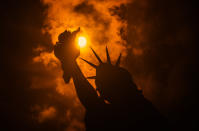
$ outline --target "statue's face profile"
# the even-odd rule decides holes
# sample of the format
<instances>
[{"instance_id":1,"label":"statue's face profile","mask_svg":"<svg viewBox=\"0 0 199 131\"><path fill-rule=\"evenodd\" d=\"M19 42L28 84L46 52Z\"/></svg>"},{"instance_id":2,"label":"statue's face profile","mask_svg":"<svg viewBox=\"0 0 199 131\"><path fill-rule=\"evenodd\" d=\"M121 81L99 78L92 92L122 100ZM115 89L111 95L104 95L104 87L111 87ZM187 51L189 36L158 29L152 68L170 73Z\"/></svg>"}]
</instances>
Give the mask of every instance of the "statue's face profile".
<instances>
[{"instance_id":1,"label":"statue's face profile","mask_svg":"<svg viewBox=\"0 0 199 131\"><path fill-rule=\"evenodd\" d=\"M104 63L100 65L96 68L96 80L95 82L98 90L101 96L102 97L110 102L115 100L120 99L120 97L124 96L125 94L128 90L126 87L130 87L129 86L132 81L131 82L131 77L130 73L126 70L120 67L115 66L108 63Z\"/></svg>"}]
</instances>

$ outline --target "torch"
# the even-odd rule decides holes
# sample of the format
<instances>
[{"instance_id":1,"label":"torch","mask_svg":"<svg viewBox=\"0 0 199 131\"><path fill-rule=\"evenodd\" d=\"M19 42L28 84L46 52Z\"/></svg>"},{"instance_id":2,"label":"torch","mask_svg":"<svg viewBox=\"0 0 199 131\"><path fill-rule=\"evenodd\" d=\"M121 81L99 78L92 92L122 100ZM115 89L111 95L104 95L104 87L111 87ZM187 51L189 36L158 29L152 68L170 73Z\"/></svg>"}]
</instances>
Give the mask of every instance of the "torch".
<instances>
[{"instance_id":1,"label":"torch","mask_svg":"<svg viewBox=\"0 0 199 131\"><path fill-rule=\"evenodd\" d=\"M54 52L55 56L59 59L62 64L62 67L64 71L65 72L63 77L64 77L65 82L68 83L70 81L71 75L71 68L72 64L75 60L80 54L80 50L79 49L77 45L76 47L75 41L77 33L80 32L80 26L76 31L72 32L68 31L67 30L62 33L58 36L58 41L54 47ZM80 40L84 42L82 43L85 43L84 40L83 41L82 38Z\"/></svg>"}]
</instances>

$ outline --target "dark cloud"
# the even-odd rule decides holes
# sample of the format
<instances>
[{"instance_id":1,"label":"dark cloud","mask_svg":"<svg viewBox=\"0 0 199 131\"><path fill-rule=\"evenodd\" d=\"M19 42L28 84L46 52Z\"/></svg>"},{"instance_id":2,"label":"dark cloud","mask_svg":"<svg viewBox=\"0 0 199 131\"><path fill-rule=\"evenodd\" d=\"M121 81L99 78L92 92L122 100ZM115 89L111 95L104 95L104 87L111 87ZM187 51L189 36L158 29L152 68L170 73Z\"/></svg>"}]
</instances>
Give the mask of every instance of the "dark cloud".
<instances>
[{"instance_id":1,"label":"dark cloud","mask_svg":"<svg viewBox=\"0 0 199 131\"><path fill-rule=\"evenodd\" d=\"M94 7L93 5L89 5L88 2L83 2L79 4L74 7L74 11L80 13L80 14L84 14L88 15L94 13L98 13Z\"/></svg>"},{"instance_id":2,"label":"dark cloud","mask_svg":"<svg viewBox=\"0 0 199 131\"><path fill-rule=\"evenodd\" d=\"M114 15L118 16L118 18L125 21L127 18L127 5L126 4L122 4L118 7L119 6L115 6L109 9L109 10L111 14L111 15L116 16Z\"/></svg>"},{"instance_id":3,"label":"dark cloud","mask_svg":"<svg viewBox=\"0 0 199 131\"><path fill-rule=\"evenodd\" d=\"M110 21L106 19L104 19L104 18L100 12L95 9L95 7L87 2L83 2L79 4L74 7L74 12L78 12L77 13L85 15L87 18L88 16L88 21L90 16L94 21L95 19L96 24L95 22L96 25L101 24L105 27L104 28L108 29L110 24Z\"/></svg>"},{"instance_id":4,"label":"dark cloud","mask_svg":"<svg viewBox=\"0 0 199 131\"><path fill-rule=\"evenodd\" d=\"M96 37L97 41L99 41L99 43L107 43L108 41L108 37L105 37L102 35L103 36L99 35L105 33L104 30L109 30L110 26L111 20L104 18L104 16L97 10L96 9L94 6L95 5L90 4L86 1L85 1L79 4L74 7L74 12L79 13L77 14L82 14L84 16L88 19L88 23L90 23L89 20L92 19L92 20L96 26L101 26L103 27L98 35L99 38Z\"/></svg>"}]
</instances>

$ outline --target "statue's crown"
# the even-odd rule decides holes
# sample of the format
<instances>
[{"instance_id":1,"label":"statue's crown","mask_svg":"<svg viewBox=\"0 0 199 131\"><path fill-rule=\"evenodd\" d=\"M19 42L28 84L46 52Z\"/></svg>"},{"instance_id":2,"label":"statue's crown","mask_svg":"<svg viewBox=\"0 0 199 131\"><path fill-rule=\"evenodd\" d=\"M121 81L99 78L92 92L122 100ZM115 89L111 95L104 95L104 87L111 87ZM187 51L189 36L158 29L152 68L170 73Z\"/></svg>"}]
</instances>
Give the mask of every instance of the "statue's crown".
<instances>
[{"instance_id":1,"label":"statue's crown","mask_svg":"<svg viewBox=\"0 0 199 131\"><path fill-rule=\"evenodd\" d=\"M107 46L106 47L106 51L107 61L105 62L102 61L98 55L94 50L94 49L90 47L92 51L96 57L99 62L99 65L96 65L82 58L80 58L91 66L95 68L96 70L96 76L92 76L86 78L88 79L96 79L98 76L99 78L98 74L100 75L100 72L106 72L107 70L107 74L111 69L117 68L119 67L121 58L121 52L117 60L115 65L112 64L111 61Z\"/></svg>"}]
</instances>

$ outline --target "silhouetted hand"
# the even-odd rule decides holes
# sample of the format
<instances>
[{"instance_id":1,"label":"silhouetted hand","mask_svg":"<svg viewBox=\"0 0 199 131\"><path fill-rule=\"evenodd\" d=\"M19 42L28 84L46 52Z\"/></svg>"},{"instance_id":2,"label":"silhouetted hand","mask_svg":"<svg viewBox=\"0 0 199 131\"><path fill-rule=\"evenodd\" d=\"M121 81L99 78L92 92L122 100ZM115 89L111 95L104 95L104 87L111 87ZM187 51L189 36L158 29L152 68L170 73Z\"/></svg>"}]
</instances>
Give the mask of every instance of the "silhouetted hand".
<instances>
[{"instance_id":1,"label":"silhouetted hand","mask_svg":"<svg viewBox=\"0 0 199 131\"><path fill-rule=\"evenodd\" d=\"M59 59L62 64L62 66L67 75L68 76L65 76L67 80L66 81L66 82L70 80L71 75L70 71L73 65L73 64L78 56L80 55L80 51L78 46L75 43L76 34L80 31L80 28L77 29L77 30L71 33L72 32L65 30L67 31L65 31L59 35L58 40L59 40L54 47L54 52L55 56Z\"/></svg>"},{"instance_id":2,"label":"silhouetted hand","mask_svg":"<svg viewBox=\"0 0 199 131\"><path fill-rule=\"evenodd\" d=\"M77 29L77 30L71 33L72 32L67 31L67 30L60 34L58 38L59 41L58 41L54 47L54 53L55 55L62 63L75 61L75 59L79 56L80 52L78 47L75 43L75 39L76 35L80 30L80 28Z\"/></svg>"}]
</instances>

